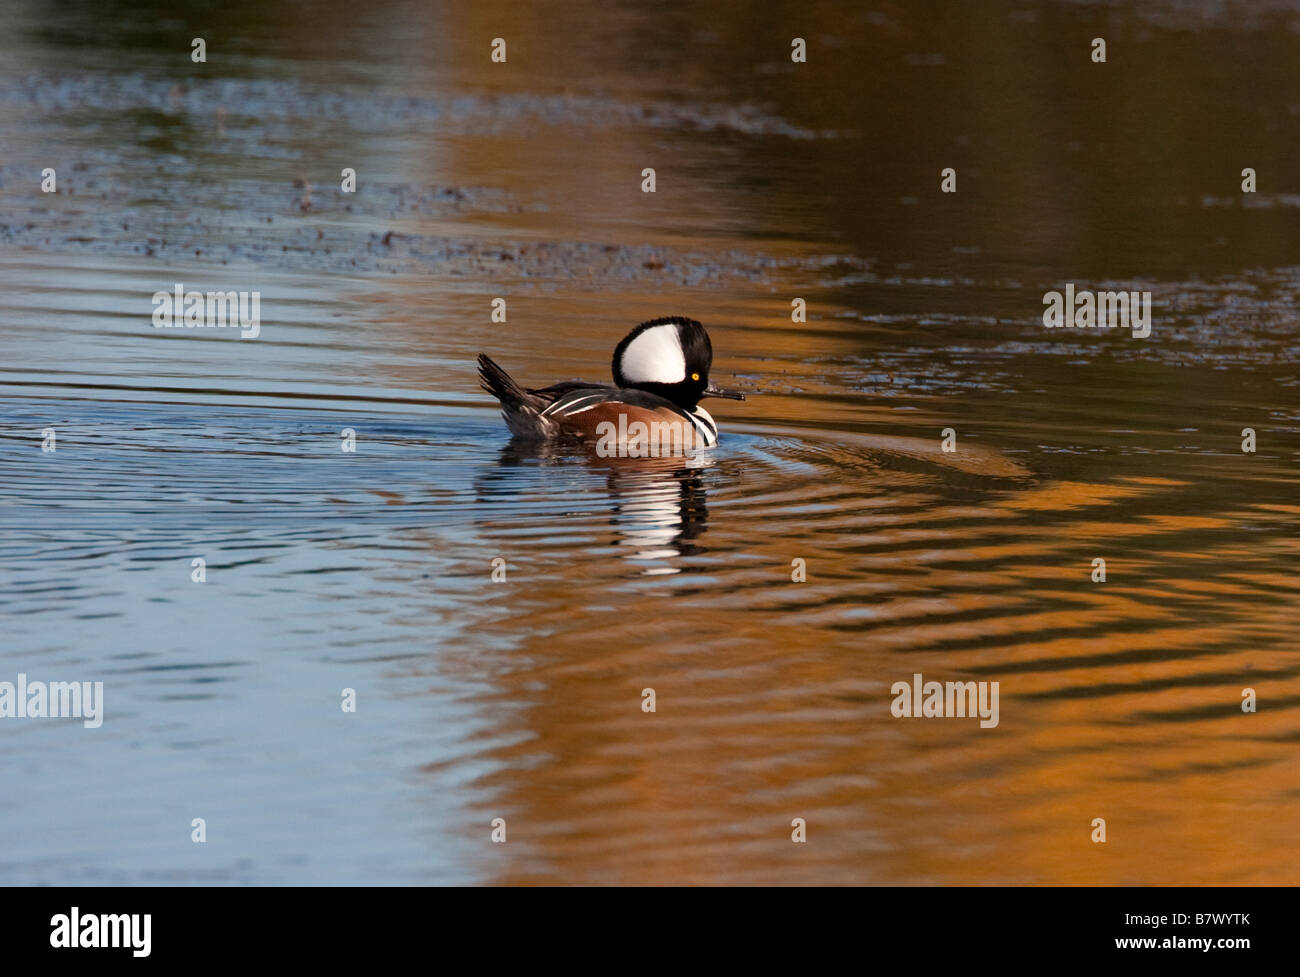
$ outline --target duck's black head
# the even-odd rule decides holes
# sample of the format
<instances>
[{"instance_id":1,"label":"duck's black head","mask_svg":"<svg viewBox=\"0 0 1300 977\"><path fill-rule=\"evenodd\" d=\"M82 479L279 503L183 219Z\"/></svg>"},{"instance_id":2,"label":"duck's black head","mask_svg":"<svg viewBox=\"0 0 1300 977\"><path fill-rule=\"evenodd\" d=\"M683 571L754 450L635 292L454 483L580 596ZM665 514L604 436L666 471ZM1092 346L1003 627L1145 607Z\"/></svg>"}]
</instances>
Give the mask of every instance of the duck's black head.
<instances>
[{"instance_id":1,"label":"duck's black head","mask_svg":"<svg viewBox=\"0 0 1300 977\"><path fill-rule=\"evenodd\" d=\"M652 320L638 325L615 348L612 366L614 383L621 388L633 388L654 393L689 411L706 395L744 400L743 394L714 387L708 382L713 353L706 329L697 321L679 315Z\"/></svg>"}]
</instances>

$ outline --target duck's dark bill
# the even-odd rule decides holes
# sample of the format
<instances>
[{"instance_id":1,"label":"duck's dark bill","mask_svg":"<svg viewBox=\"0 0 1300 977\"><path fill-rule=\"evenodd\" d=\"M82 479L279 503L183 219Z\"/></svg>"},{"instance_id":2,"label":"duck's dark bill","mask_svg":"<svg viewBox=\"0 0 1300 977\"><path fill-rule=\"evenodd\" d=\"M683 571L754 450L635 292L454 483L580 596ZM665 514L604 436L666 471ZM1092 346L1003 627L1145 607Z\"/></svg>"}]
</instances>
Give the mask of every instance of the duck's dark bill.
<instances>
[{"instance_id":1,"label":"duck's dark bill","mask_svg":"<svg viewBox=\"0 0 1300 977\"><path fill-rule=\"evenodd\" d=\"M745 395L741 392L720 388L711 383L703 391L703 396L709 396L727 399L738 400L746 400Z\"/></svg>"}]
</instances>

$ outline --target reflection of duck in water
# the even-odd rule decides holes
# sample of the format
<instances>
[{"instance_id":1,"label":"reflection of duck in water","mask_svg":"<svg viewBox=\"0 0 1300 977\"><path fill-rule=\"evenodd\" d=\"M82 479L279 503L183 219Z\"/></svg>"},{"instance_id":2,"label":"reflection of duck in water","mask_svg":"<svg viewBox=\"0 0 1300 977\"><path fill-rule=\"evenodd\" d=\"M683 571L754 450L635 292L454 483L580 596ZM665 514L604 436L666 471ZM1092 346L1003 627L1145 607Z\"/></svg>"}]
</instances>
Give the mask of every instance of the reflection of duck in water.
<instances>
[{"instance_id":1,"label":"reflection of duck in water","mask_svg":"<svg viewBox=\"0 0 1300 977\"><path fill-rule=\"evenodd\" d=\"M612 496L616 501L611 521L621 534L620 545L630 546L636 551L628 554L628 559L649 560L670 558L695 553L694 541L707 529L707 494L700 472L711 464L707 459L646 458L642 459L620 459L610 466L608 483ZM655 569L647 569L647 573L677 573L675 566Z\"/></svg>"},{"instance_id":2,"label":"reflection of duck in water","mask_svg":"<svg viewBox=\"0 0 1300 977\"><path fill-rule=\"evenodd\" d=\"M568 441L529 444L515 439L503 448L498 463L504 468L537 465L576 465L587 471L604 469L612 507L609 523L618 532L617 546L628 548L625 558L639 562L670 559L697 552L694 542L707 528L707 490L700 474L715 463L706 455L637 458L627 457L601 457L590 442ZM646 574L676 573L678 568L668 566L646 567Z\"/></svg>"},{"instance_id":3,"label":"reflection of duck in water","mask_svg":"<svg viewBox=\"0 0 1300 977\"><path fill-rule=\"evenodd\" d=\"M537 389L522 389L506 372L483 353L478 357L481 386L500 401L507 425L516 437L537 440L568 436L596 442L598 455L644 457L713 446L717 444L717 426L707 411L697 405L704 396L743 400L745 395L713 386L709 381L712 353L709 336L700 322L682 317L667 317L637 325L617 346L612 361L614 385L572 381Z\"/></svg>"}]
</instances>

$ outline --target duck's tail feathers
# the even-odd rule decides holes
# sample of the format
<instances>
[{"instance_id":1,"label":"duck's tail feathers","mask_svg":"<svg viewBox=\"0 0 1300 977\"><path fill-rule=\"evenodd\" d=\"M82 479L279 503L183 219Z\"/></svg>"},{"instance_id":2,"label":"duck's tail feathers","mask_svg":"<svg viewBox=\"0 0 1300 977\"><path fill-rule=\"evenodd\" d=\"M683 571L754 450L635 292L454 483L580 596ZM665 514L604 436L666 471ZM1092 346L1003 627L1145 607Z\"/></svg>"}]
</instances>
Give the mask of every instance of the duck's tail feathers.
<instances>
[{"instance_id":1,"label":"duck's tail feathers","mask_svg":"<svg viewBox=\"0 0 1300 977\"><path fill-rule=\"evenodd\" d=\"M479 353L478 358L479 375L482 388L500 401L504 408L516 410L531 406L529 395L510 377L508 373L485 354Z\"/></svg>"},{"instance_id":2,"label":"duck's tail feathers","mask_svg":"<svg viewBox=\"0 0 1300 977\"><path fill-rule=\"evenodd\" d=\"M551 431L551 423L540 414L549 402L547 398L531 393L518 385L509 374L485 354L480 353L478 357L479 375L482 388L498 399L501 404L503 417L514 436L522 438L544 438Z\"/></svg>"}]
</instances>

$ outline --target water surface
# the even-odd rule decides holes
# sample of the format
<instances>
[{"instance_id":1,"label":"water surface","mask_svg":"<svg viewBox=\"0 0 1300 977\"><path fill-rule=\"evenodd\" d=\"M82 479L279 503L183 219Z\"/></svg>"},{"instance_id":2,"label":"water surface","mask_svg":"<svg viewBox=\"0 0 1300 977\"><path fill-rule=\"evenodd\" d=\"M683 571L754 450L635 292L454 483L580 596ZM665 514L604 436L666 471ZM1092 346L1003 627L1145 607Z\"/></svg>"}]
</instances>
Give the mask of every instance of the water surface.
<instances>
[{"instance_id":1,"label":"water surface","mask_svg":"<svg viewBox=\"0 0 1300 977\"><path fill-rule=\"evenodd\" d=\"M1294 882L1300 695L1296 635L1300 436L1300 181L1299 13L1292 4L1150 4L719 5L567 4L540 14L508 4L326 4L315 13L267 2L224 7L19 4L0 45L0 676L105 681L105 724L7 719L0 728L0 881L12 884ZM689 314L711 329L716 379L751 396L709 405L724 432L719 448L690 458L620 461L514 446L473 372L485 349L526 384L607 376L611 348L639 320ZM1041 296L1065 286L1151 290L1153 336L1045 330ZM151 295L174 285L261 291L261 335L153 329ZM918 672L936 680L999 682L1000 722L894 719L890 686ZM793 36L809 40L808 64L788 61ZM1097 35L1110 42L1106 66L1087 60ZM207 64L188 60L191 37L207 38ZM958 193L938 192L944 166L957 168ZM58 194L38 192L45 166L57 169ZM357 170L358 193L339 192L341 168ZM1244 166L1260 174L1257 194L1240 193ZM496 36L508 39L507 64L487 58ZM789 841L795 817L807 819L808 844ZM508 322L490 322L493 298L507 298ZM489 841L496 817L507 819L508 844Z\"/></svg>"}]
</instances>

